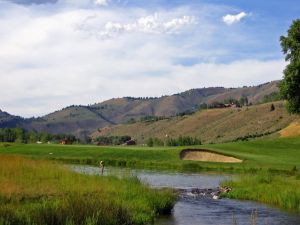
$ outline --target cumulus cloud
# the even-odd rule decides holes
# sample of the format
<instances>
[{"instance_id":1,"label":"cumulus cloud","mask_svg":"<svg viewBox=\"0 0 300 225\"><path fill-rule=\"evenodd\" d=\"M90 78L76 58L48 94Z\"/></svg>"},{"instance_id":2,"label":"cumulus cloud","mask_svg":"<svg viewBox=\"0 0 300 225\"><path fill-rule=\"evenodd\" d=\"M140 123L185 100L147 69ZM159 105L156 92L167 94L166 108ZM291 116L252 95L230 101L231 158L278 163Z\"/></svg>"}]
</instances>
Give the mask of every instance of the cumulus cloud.
<instances>
[{"instance_id":1,"label":"cumulus cloud","mask_svg":"<svg viewBox=\"0 0 300 225\"><path fill-rule=\"evenodd\" d=\"M281 72L285 65L283 60L255 60L238 58L225 63L220 63L217 59L231 54L228 41L224 48L211 43L222 43L217 38L221 37L223 42L225 34L220 27L213 24L204 17L207 7L195 17L185 15L195 15L195 10L188 8L178 8L159 11L155 13L151 10L136 8L120 8L115 11L109 7L96 7L92 4L88 6L74 3L71 8L64 4L60 10L60 3L49 11L44 6L19 6L12 3L1 16L0 25L0 97L0 109L11 113L28 117L42 115L72 104L88 104L105 100L113 97L134 96L158 96L176 93L192 88L197 88L205 86L237 86L257 84L268 81L281 78ZM177 62L183 59L195 59L192 64ZM241 36L233 30L232 36L237 37ZM237 42L233 40L232 46L237 47ZM116 36L120 38L114 38L102 39ZM178 35L162 35L176 33ZM94 39L95 35L102 38ZM208 17L213 13L209 12Z\"/></svg>"},{"instance_id":2,"label":"cumulus cloud","mask_svg":"<svg viewBox=\"0 0 300 225\"><path fill-rule=\"evenodd\" d=\"M53 3L53 4L57 2L59 0L7 0L5 1L12 2L18 4L30 5L31 4L42 4Z\"/></svg>"},{"instance_id":3,"label":"cumulus cloud","mask_svg":"<svg viewBox=\"0 0 300 225\"><path fill-rule=\"evenodd\" d=\"M241 20L242 19L247 16L250 15L244 12L241 12L241 13L233 15L232 14L228 14L224 16L223 15L223 19L222 17L223 21L226 25L230 25L240 22Z\"/></svg>"},{"instance_id":4,"label":"cumulus cloud","mask_svg":"<svg viewBox=\"0 0 300 225\"><path fill-rule=\"evenodd\" d=\"M95 0L94 3L95 5L106 6L107 6L110 0Z\"/></svg>"},{"instance_id":5,"label":"cumulus cloud","mask_svg":"<svg viewBox=\"0 0 300 225\"><path fill-rule=\"evenodd\" d=\"M176 18L169 18L171 19L162 18L158 13L154 13L156 14L138 18L137 20L131 23L127 23L111 22L113 21L106 22L100 29L97 25L97 21L98 23L97 17L88 17L84 22L84 23L78 26L79 29L88 31L94 34L101 39L106 39L111 38L127 33L135 33L162 34L172 34L177 32L187 26L197 24L197 19L193 16L186 16L186 15Z\"/></svg>"}]
</instances>

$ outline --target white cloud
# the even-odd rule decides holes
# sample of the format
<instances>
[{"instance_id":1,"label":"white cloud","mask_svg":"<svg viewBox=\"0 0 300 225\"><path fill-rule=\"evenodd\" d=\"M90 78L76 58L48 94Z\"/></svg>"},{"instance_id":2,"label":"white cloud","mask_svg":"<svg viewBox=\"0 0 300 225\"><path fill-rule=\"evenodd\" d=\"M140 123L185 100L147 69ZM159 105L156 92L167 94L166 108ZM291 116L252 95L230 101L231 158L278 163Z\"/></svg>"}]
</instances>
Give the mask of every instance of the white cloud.
<instances>
[{"instance_id":1,"label":"white cloud","mask_svg":"<svg viewBox=\"0 0 300 225\"><path fill-rule=\"evenodd\" d=\"M110 0L95 0L94 3L95 5L106 6L108 5L109 1Z\"/></svg>"},{"instance_id":2,"label":"white cloud","mask_svg":"<svg viewBox=\"0 0 300 225\"><path fill-rule=\"evenodd\" d=\"M129 8L113 10L108 7L84 7L72 5L69 9L65 4L63 9L43 12L43 7L26 7L12 5L0 18L0 109L19 115L26 116L41 115L72 104L87 104L102 101L113 97L134 96L157 96L176 93L192 88L197 88L205 86L239 86L256 84L280 78L285 64L280 60L236 60L226 63L213 62L212 57L220 58L225 54L231 54L229 50L214 45L215 38L224 35L219 28L205 18L206 8L197 15L197 20L193 17L184 15L194 15L195 11L189 8L176 8L168 11L160 10L156 14L150 10ZM177 58L201 58L189 66L183 66L179 63L174 63ZM104 35L111 37L118 36L118 38L110 38L103 40ZM231 35L239 37L234 31ZM161 35L175 33L179 35ZM100 35L101 39L93 38ZM106 21L122 21L120 22L110 22Z\"/></svg>"},{"instance_id":3,"label":"white cloud","mask_svg":"<svg viewBox=\"0 0 300 225\"><path fill-rule=\"evenodd\" d=\"M138 19L131 23L107 22L102 27L98 26L99 20L96 16L87 18L84 22L78 26L79 29L89 31L87 32L92 33L101 39L106 39L115 37L125 33L136 33L136 32L152 34L172 34L177 32L187 26L197 24L197 19L193 16L186 16L186 15L176 18L164 18L157 13L156 14L138 18Z\"/></svg>"},{"instance_id":4,"label":"white cloud","mask_svg":"<svg viewBox=\"0 0 300 225\"><path fill-rule=\"evenodd\" d=\"M240 22L242 18L243 18L249 15L250 14L244 13L246 12L242 12L240 13L235 15L229 14L226 15L222 18L224 23L228 25L230 25Z\"/></svg>"}]
</instances>

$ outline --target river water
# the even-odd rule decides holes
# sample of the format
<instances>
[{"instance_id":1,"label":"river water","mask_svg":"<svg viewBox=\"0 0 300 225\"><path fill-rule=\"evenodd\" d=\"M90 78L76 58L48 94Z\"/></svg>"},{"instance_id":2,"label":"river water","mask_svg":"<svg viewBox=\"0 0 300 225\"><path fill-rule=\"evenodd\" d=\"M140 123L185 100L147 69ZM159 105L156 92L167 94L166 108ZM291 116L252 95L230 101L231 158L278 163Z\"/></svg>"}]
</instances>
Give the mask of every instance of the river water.
<instances>
[{"instance_id":1,"label":"river water","mask_svg":"<svg viewBox=\"0 0 300 225\"><path fill-rule=\"evenodd\" d=\"M154 225L252 225L251 215L255 214L256 225L300 225L300 214L295 214L289 213L261 204L249 201L243 201L227 199L223 199L215 200L209 197L191 194L188 190L194 188L217 188L221 182L227 179L232 179L231 175L203 174L179 173L143 170L137 170L113 168L105 169L104 175L113 175L121 177L126 176L136 176L145 183L155 188L168 187L187 190L184 194L181 194L173 210L172 215L159 218ZM78 172L88 174L99 174L100 170L96 167L72 165L72 169Z\"/></svg>"}]
</instances>

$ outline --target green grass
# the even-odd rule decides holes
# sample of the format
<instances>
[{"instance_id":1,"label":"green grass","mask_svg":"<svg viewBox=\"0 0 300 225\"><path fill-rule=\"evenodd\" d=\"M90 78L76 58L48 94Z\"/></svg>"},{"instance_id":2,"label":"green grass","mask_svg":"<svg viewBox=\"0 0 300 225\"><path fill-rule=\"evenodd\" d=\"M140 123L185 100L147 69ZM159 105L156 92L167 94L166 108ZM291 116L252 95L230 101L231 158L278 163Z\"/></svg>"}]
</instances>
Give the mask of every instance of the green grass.
<instances>
[{"instance_id":1,"label":"green grass","mask_svg":"<svg viewBox=\"0 0 300 225\"><path fill-rule=\"evenodd\" d=\"M242 163L229 164L223 163L199 162L193 161L184 161L180 160L179 155L180 151L188 147L156 147L152 148L144 147L103 147L88 145L64 145L11 144L0 145L0 153L11 154L19 154L39 158L60 160L71 163L90 164L98 165L99 160L104 160L106 165L117 166L159 168L157 169L189 170L193 171L210 170L244 172L257 170L283 171L288 172L295 166L300 169L300 137L294 138L281 138L268 140L264 139L253 141L238 142L221 144L194 146L190 148L209 149L223 154L237 157L245 161Z\"/></svg>"},{"instance_id":2,"label":"green grass","mask_svg":"<svg viewBox=\"0 0 300 225\"><path fill-rule=\"evenodd\" d=\"M300 211L300 172L300 137L292 138L264 139L254 141L207 145L188 147L157 147L153 148L141 147L107 147L76 145L71 146L53 145L40 145L0 144L0 154L12 154L25 155L30 157L57 160L70 163L93 164L98 165L99 160L104 160L106 165L162 169L182 171L199 171L210 170L223 172L242 173L241 179L232 181L226 184L233 187L234 191L227 196L234 198L254 200L274 205L282 208ZM244 160L242 163L236 163L233 164L205 162L185 161L180 160L179 155L180 151L187 148L194 148L209 149L223 154L237 157Z\"/></svg>"},{"instance_id":3,"label":"green grass","mask_svg":"<svg viewBox=\"0 0 300 225\"><path fill-rule=\"evenodd\" d=\"M286 177L272 174L268 173L258 173L260 174L244 175L237 180L224 182L222 185L225 186L230 186L234 190L228 193L223 195L226 197L238 199L251 200L257 201L289 210L300 212L300 179L299 175Z\"/></svg>"},{"instance_id":4,"label":"green grass","mask_svg":"<svg viewBox=\"0 0 300 225\"><path fill-rule=\"evenodd\" d=\"M153 190L143 184L136 178L128 178L120 179L115 177L89 176L76 173L71 171L60 163L43 160L36 160L28 159L17 156L0 155L0 225L33 225L37 224L56 225L118 225L145 224L152 223L157 215L166 213L170 213L176 198L172 191L168 190Z\"/></svg>"}]
</instances>

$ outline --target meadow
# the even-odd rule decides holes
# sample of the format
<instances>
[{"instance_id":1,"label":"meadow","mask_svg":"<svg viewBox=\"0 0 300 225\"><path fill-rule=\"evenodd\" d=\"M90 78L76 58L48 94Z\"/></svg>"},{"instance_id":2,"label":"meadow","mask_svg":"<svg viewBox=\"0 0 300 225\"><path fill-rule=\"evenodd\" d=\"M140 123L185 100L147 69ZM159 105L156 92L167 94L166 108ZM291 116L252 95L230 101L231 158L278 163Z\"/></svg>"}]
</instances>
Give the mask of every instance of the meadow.
<instances>
[{"instance_id":1,"label":"meadow","mask_svg":"<svg viewBox=\"0 0 300 225\"><path fill-rule=\"evenodd\" d=\"M170 190L154 190L141 183L137 178L131 177L120 179L115 177L89 176L76 173L71 171L61 163L57 162L37 159L30 159L18 156L6 155L0 155L0 225L34 225L38 224L53 225L115 225L148 224L153 222L157 215L170 213L176 199L175 194Z\"/></svg>"}]
</instances>

